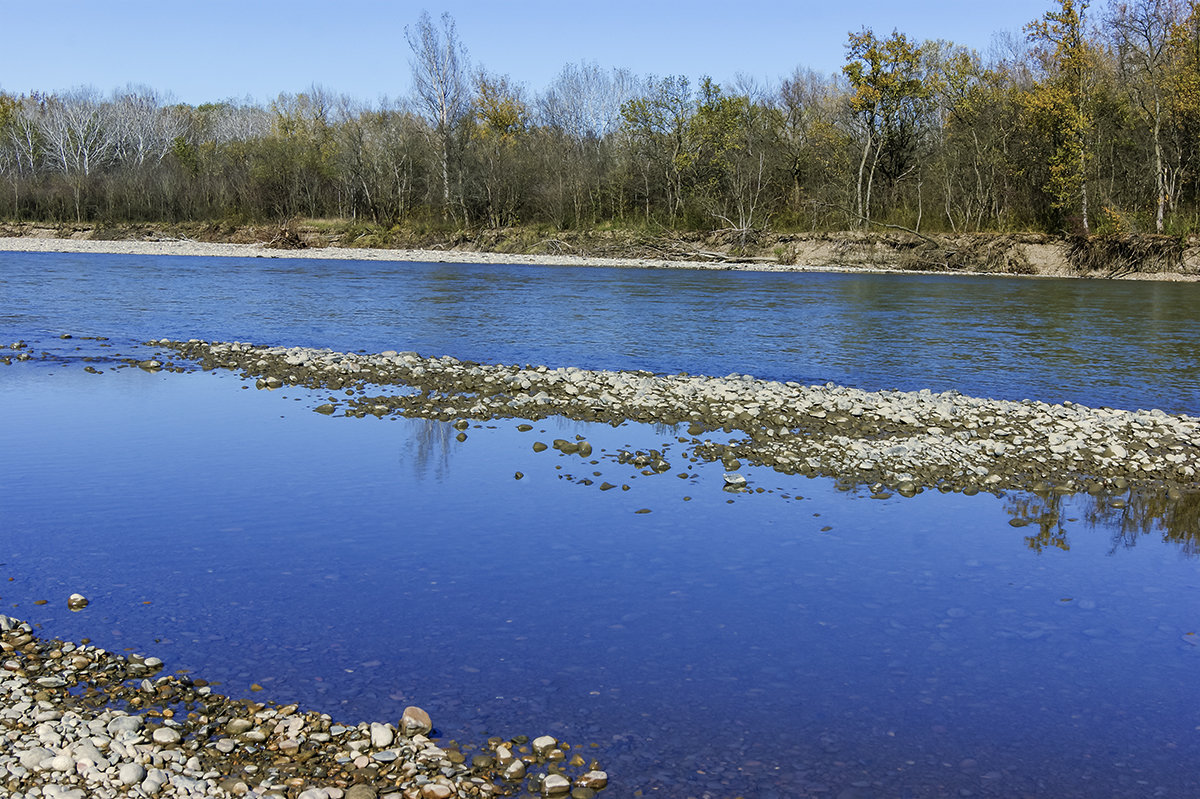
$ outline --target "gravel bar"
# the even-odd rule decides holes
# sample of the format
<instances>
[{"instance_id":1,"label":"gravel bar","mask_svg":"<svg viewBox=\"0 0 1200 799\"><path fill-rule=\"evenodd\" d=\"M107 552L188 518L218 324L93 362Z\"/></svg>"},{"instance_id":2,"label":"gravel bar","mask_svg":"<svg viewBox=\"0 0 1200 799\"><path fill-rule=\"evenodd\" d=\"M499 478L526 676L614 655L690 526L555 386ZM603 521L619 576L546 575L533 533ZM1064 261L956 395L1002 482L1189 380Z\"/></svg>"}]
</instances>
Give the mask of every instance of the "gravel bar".
<instances>
[{"instance_id":1,"label":"gravel bar","mask_svg":"<svg viewBox=\"0 0 1200 799\"><path fill-rule=\"evenodd\" d=\"M93 646L37 637L29 624L0 614L0 794L13 799L115 799L119 797L243 797L247 799L440 799L521 795L557 796L588 799L607 785L608 775L570 746L551 737L492 739L477 748L438 745L430 737L433 722L422 708L408 707L396 723L338 724L325 714L303 711L295 704L283 706L233 699L217 694L202 680L179 675L161 676L162 662L153 657L123 656Z\"/></svg>"},{"instance_id":2,"label":"gravel bar","mask_svg":"<svg viewBox=\"0 0 1200 799\"><path fill-rule=\"evenodd\" d=\"M1199 490L1200 418L1151 410L1129 410L978 398L951 392L866 391L832 384L814 386L761 380L738 374L718 377L474 363L449 357L424 358L412 352L345 353L322 349L160 339L147 345L171 352L136 364L146 369L230 368L268 389L292 385L343 392L313 410L330 415L356 416L397 414L442 420L563 417L583 421L615 424L630 421L685 427L694 456L732 466L742 459L786 473L831 477L910 495L930 488L970 493L1011 489L1041 492L1106 494L1134 490L1161 493L1173 500Z\"/></svg>"}]
</instances>

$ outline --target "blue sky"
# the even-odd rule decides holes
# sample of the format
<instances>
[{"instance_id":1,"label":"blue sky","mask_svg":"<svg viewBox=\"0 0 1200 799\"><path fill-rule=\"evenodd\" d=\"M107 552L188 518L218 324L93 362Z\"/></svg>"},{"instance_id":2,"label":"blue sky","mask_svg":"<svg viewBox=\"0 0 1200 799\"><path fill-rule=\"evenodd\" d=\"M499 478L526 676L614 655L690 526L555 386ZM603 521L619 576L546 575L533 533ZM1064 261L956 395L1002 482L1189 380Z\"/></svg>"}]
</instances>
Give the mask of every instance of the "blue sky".
<instances>
[{"instance_id":1,"label":"blue sky","mask_svg":"<svg viewBox=\"0 0 1200 799\"><path fill-rule=\"evenodd\" d=\"M413 24L424 7L435 17L448 10L474 64L509 75L535 93L549 84L565 63L583 60L627 68L640 75L686 74L694 79L706 74L724 83L740 72L772 82L802 65L825 73L841 69L847 33L865 25L882 34L897 28L916 40L940 37L986 51L995 32L1017 31L1055 5L1051 0L1012 0L996 3L931 0L927 2L764 2L760 0L696 0L686 3L627 0L474 2L459 0L434 3L369 0L252 0L179 3L174 0L48 0L42 3L0 0L4 44L0 48L0 90L17 93L64 90L87 84L105 92L129 83L146 84L187 104L247 97L265 103L281 92L299 92L314 84L370 102L407 95L410 85L409 51L404 38L404 26Z\"/></svg>"}]
</instances>

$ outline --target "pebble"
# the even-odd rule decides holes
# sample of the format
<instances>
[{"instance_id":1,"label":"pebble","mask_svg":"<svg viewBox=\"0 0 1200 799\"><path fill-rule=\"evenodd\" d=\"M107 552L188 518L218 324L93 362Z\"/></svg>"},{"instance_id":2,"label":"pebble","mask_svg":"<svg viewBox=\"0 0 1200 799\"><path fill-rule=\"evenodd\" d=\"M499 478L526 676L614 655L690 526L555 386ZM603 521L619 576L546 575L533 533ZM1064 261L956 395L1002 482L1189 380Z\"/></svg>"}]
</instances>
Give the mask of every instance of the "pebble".
<instances>
[{"instance_id":1,"label":"pebble","mask_svg":"<svg viewBox=\"0 0 1200 799\"><path fill-rule=\"evenodd\" d=\"M372 748L379 750L390 746L394 738L394 732L390 726L374 722L370 726L370 738Z\"/></svg>"},{"instance_id":2,"label":"pebble","mask_svg":"<svg viewBox=\"0 0 1200 799\"><path fill-rule=\"evenodd\" d=\"M125 763L120 766L118 774L118 778L121 784L127 786L140 783L146 778L146 770L140 763Z\"/></svg>"},{"instance_id":3,"label":"pebble","mask_svg":"<svg viewBox=\"0 0 1200 799\"><path fill-rule=\"evenodd\" d=\"M166 745L178 743L182 737L178 731L169 727L161 727L153 731L152 738L155 743Z\"/></svg>"},{"instance_id":4,"label":"pebble","mask_svg":"<svg viewBox=\"0 0 1200 799\"><path fill-rule=\"evenodd\" d=\"M413 706L407 706L403 712L401 717L400 726L405 732L409 736L429 733L432 729L432 722L428 713L419 707Z\"/></svg>"},{"instance_id":5,"label":"pebble","mask_svg":"<svg viewBox=\"0 0 1200 799\"><path fill-rule=\"evenodd\" d=\"M0 646L12 666L0 675L0 795L36 799L117 799L122 796L169 799L287 799L444 799L495 795L485 788L501 779L510 780L506 788L526 796L545 787L539 773L526 778L527 763L510 757L528 738L488 743L497 756L475 755L469 761L457 747L444 750L426 736L433 729L428 713L415 705L405 709L399 733L392 725L375 722L352 726L334 723L327 715L302 711L298 706L236 701L212 692L207 682L176 674L149 681L143 675L163 664L157 658L126 657L91 646L38 638L29 624L0 614ZM554 737L536 738L541 756L527 759L545 764L561 752ZM190 711L170 717L181 704ZM128 713L109 705L129 706Z\"/></svg>"},{"instance_id":6,"label":"pebble","mask_svg":"<svg viewBox=\"0 0 1200 799\"><path fill-rule=\"evenodd\" d=\"M549 774L544 779L542 784L543 792L547 795L559 795L568 793L571 788L571 783L567 778L559 774Z\"/></svg>"}]
</instances>

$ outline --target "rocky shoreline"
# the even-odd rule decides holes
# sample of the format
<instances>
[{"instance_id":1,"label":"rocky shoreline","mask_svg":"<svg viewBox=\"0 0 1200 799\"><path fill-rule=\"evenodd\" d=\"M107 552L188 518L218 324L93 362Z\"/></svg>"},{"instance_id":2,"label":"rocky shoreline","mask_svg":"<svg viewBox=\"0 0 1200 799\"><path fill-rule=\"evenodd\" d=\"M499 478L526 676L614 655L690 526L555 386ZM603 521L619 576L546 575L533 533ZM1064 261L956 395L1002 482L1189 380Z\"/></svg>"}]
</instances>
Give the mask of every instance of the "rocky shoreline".
<instances>
[{"instance_id":1,"label":"rocky shoreline","mask_svg":"<svg viewBox=\"0 0 1200 799\"><path fill-rule=\"evenodd\" d=\"M91 645L41 638L28 623L0 615L0 784L11 799L114 799L121 796L160 797L233 797L285 799L436 799L525 795L589 799L607 785L608 775L571 745L549 737L490 740L478 747L434 743L429 714L410 706L396 723L339 724L328 716L298 708L233 699L216 693L203 679L161 674L163 663L154 657L122 656Z\"/></svg>"},{"instance_id":2,"label":"rocky shoreline","mask_svg":"<svg viewBox=\"0 0 1200 799\"><path fill-rule=\"evenodd\" d=\"M1200 490L1200 418L1148 410L1135 411L970 397L953 392L871 392L829 384L814 386L759 380L743 374L715 377L471 363L449 357L425 358L411 352L343 353L317 349L257 346L248 343L162 340L147 343L159 353L136 364L144 369L231 369L267 389L294 385L332 393L314 411L353 417L394 414L446 420L537 419L553 416L609 424L636 421L687 429L676 441L690 449L689 460L718 461L734 472L743 460L790 474L831 477L869 486L874 494L895 491L908 496L927 489L965 492L1014 490L1111 495L1116 508L1128 491L1151 492L1172 500ZM620 452L611 456L653 474L671 471L672 465L656 452ZM587 442L555 442L556 451L591 456Z\"/></svg>"}]
</instances>

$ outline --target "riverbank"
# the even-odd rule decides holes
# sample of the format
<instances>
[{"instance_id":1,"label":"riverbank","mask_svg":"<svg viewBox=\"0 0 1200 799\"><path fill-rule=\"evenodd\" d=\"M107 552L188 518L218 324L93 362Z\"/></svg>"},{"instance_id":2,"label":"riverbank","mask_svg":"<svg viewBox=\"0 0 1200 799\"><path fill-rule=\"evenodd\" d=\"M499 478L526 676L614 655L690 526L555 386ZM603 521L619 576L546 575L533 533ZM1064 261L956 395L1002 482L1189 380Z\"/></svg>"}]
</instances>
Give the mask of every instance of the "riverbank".
<instances>
[{"instance_id":1,"label":"riverbank","mask_svg":"<svg viewBox=\"0 0 1200 799\"><path fill-rule=\"evenodd\" d=\"M313 410L327 415L356 416L397 414L446 420L560 417L611 424L628 421L686 427L687 438L679 438L695 459L722 463L734 473L742 460L790 474L831 477L871 487L873 493L915 494L926 488L969 493L1010 489L1047 493L1086 492L1110 497L1117 508L1128 491L1149 492L1172 501L1200 491L1200 418L1148 410L1132 411L1030 401L1002 401L948 393L884 391L872 392L830 384L814 386L759 380L746 375L716 377L483 364L390 351L372 355L222 342L162 340L148 343L160 353L136 364L145 369L223 368L237 371L265 389L294 385L335 393ZM655 452L620 452L608 456L652 475L679 469ZM552 447L565 455L592 456L592 448L584 442L555 441ZM730 486L740 488L745 481L730 475Z\"/></svg>"},{"instance_id":2,"label":"riverbank","mask_svg":"<svg viewBox=\"0 0 1200 799\"><path fill-rule=\"evenodd\" d=\"M0 615L0 739L0 784L13 799L92 799L128 795L170 797L270 797L274 799L441 799L514 795L524 791L551 796L591 797L607 785L607 774L551 736L505 741L494 739L477 747L437 744L431 739L432 721L424 710L410 706L396 723L339 724L325 714L219 695L202 678L160 674L164 663L155 657L123 656L89 645L40 637L28 623Z\"/></svg>"},{"instance_id":3,"label":"riverbank","mask_svg":"<svg viewBox=\"0 0 1200 799\"><path fill-rule=\"evenodd\" d=\"M1200 281L1200 241L1182 243L1162 237L1096 237L1090 247L1042 234L981 234L918 236L907 233L864 233L760 234L749 244L718 234L678 233L653 236L624 231L556 232L549 236L522 228L455 233L367 232L313 223L275 227L198 225L100 227L92 225L55 226L31 224L0 224L0 251L99 253L227 257L303 258L414 262L482 263L803 272L812 271L1014 275L1184 281Z\"/></svg>"}]
</instances>

